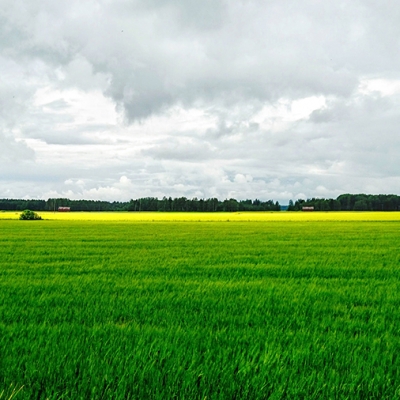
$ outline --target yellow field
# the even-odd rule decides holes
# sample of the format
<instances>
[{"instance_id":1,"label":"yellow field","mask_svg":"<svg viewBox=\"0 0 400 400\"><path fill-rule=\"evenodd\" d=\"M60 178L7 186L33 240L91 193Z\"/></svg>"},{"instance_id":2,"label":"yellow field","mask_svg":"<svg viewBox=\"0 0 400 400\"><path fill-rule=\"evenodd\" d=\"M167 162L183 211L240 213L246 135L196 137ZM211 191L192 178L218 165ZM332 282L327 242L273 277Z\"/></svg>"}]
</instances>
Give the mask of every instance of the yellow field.
<instances>
[{"instance_id":1,"label":"yellow field","mask_svg":"<svg viewBox=\"0 0 400 400\"><path fill-rule=\"evenodd\" d=\"M65 212L37 212L45 220L114 221L150 222L157 221L172 221L203 222L208 221L212 222L237 221L257 221L261 222L266 221L400 221L400 212L241 212L229 213L225 212L211 213L181 212ZM0 211L0 220L11 219L18 219L21 212Z\"/></svg>"}]
</instances>

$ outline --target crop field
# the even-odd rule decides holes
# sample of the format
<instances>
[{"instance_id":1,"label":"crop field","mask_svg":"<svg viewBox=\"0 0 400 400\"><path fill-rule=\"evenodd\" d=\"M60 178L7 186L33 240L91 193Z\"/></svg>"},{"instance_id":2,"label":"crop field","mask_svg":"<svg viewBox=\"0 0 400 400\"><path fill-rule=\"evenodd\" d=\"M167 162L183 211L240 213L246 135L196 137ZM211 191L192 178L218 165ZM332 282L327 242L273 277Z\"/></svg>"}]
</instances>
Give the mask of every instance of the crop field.
<instances>
[{"instance_id":1,"label":"crop field","mask_svg":"<svg viewBox=\"0 0 400 400\"><path fill-rule=\"evenodd\" d=\"M105 213L40 213L44 221L18 221L16 213L0 212L0 399L346 399L391 399L400 398L400 213L255 213L219 214L113 213L114 218Z\"/></svg>"},{"instance_id":2,"label":"crop field","mask_svg":"<svg viewBox=\"0 0 400 400\"><path fill-rule=\"evenodd\" d=\"M234 212L230 213L226 212L51 212L37 212L43 219L48 220L79 221L112 221L149 222L244 222L293 221L400 221L400 212L351 212L347 211L341 212ZM21 213L20 211L0 211L0 220L18 220Z\"/></svg>"}]
</instances>

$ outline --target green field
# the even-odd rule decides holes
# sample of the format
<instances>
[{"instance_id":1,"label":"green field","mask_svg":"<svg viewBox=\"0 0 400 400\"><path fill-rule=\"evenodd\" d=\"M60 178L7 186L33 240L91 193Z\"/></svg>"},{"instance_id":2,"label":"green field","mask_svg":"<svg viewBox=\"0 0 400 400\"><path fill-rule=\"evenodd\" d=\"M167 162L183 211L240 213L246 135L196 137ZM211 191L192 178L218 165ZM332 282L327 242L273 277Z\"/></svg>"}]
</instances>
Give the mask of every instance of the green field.
<instances>
[{"instance_id":1,"label":"green field","mask_svg":"<svg viewBox=\"0 0 400 400\"><path fill-rule=\"evenodd\" d=\"M191 222L74 221L62 220L28 221L0 220L0 399L282 399L392 399L400 396L400 221L334 221Z\"/></svg>"}]
</instances>

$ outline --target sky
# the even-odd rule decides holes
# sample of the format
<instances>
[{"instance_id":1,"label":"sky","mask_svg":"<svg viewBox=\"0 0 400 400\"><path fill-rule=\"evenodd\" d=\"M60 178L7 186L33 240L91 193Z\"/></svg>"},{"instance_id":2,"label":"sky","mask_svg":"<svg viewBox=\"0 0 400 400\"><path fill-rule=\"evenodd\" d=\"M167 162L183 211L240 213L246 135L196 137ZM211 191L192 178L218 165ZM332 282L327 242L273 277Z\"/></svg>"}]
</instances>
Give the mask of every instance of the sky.
<instances>
[{"instance_id":1,"label":"sky","mask_svg":"<svg viewBox=\"0 0 400 400\"><path fill-rule=\"evenodd\" d=\"M400 173L398 158L400 154L400 3L389 0L323 0L71 0L63 2L51 0L0 0L0 198L39 198L62 197L114 201L126 201L141 197L227 198L273 200L285 205L291 199L319 197L334 198L343 193L400 194Z\"/></svg>"}]
</instances>

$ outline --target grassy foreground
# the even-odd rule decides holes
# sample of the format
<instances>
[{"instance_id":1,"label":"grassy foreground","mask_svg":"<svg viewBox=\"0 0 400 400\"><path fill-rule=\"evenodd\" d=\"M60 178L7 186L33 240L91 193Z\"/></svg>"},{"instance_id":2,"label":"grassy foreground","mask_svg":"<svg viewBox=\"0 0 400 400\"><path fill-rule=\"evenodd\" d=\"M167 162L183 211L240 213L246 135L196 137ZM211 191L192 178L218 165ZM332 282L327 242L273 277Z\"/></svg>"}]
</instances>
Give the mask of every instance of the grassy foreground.
<instances>
[{"instance_id":1,"label":"grassy foreground","mask_svg":"<svg viewBox=\"0 0 400 400\"><path fill-rule=\"evenodd\" d=\"M0 399L126 399L206 399L297 399L345 398L364 399L392 399L400 396L400 256L399 247L400 223L393 213L386 213L393 216L391 221L336 221L192 222L61 221L57 220L33 221L0 220Z\"/></svg>"}]
</instances>

